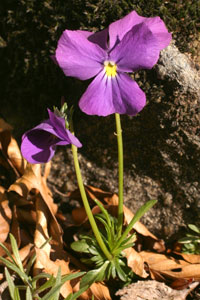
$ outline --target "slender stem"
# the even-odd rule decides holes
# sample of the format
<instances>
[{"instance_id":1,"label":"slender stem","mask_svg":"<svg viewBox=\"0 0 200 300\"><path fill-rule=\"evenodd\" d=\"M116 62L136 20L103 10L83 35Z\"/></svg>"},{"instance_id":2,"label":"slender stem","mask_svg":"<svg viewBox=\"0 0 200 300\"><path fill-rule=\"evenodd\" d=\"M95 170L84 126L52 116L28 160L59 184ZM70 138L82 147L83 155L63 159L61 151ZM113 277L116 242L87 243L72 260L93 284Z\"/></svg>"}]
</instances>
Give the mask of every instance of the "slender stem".
<instances>
[{"instance_id":1,"label":"slender stem","mask_svg":"<svg viewBox=\"0 0 200 300\"><path fill-rule=\"evenodd\" d=\"M121 234L123 223L123 147L122 132L120 119L120 115L117 113L115 113L116 127L117 134L118 152L118 171L119 175L118 180L118 193L119 197L118 210L118 236L122 235Z\"/></svg>"},{"instance_id":2,"label":"slender stem","mask_svg":"<svg viewBox=\"0 0 200 300\"><path fill-rule=\"evenodd\" d=\"M101 249L107 258L108 260L112 260L112 256L105 245L102 238L97 226L90 207L88 202L85 190L83 183L78 160L77 148L76 146L72 144L72 151L74 160L74 164L77 178L79 188L82 199L88 218L94 234L99 245Z\"/></svg>"}]
</instances>

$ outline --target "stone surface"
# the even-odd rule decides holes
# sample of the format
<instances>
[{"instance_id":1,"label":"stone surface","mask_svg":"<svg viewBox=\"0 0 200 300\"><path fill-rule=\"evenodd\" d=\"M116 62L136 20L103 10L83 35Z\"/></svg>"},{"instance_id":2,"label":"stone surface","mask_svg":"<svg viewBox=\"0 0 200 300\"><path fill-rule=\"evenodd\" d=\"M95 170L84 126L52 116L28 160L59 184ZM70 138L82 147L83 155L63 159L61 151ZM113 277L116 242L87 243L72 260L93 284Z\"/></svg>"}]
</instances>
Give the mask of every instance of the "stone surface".
<instances>
[{"instance_id":1,"label":"stone surface","mask_svg":"<svg viewBox=\"0 0 200 300\"><path fill-rule=\"evenodd\" d=\"M118 291L115 295L121 296L120 299L123 300L177 300L185 300L190 291L200 284L197 282L192 283L189 287L182 290L176 290L172 289L163 283L152 280L148 280L150 281L139 281L128 286L123 289Z\"/></svg>"}]
</instances>

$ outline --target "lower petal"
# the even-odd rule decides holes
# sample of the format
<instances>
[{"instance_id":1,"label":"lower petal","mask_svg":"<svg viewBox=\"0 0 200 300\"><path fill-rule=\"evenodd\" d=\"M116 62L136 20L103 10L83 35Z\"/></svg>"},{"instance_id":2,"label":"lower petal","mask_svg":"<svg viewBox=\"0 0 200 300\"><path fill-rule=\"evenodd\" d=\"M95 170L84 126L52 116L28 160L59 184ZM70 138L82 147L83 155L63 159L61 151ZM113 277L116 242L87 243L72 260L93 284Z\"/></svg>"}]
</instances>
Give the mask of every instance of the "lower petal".
<instances>
[{"instance_id":1,"label":"lower petal","mask_svg":"<svg viewBox=\"0 0 200 300\"><path fill-rule=\"evenodd\" d=\"M105 71L101 71L95 78L88 87L86 91L81 98L79 104L80 109L87 114L90 115L106 116L115 113L115 109L113 105L112 86L112 79L105 76Z\"/></svg>"},{"instance_id":2,"label":"lower petal","mask_svg":"<svg viewBox=\"0 0 200 300\"><path fill-rule=\"evenodd\" d=\"M146 101L146 97L144 92L140 88L135 81L134 81L128 76L126 74L120 73L115 77L107 77L103 71L92 81L80 100L79 105L80 109L87 114L90 115L106 116L115 113L132 115L135 115L142 110L145 105Z\"/></svg>"},{"instance_id":3,"label":"lower petal","mask_svg":"<svg viewBox=\"0 0 200 300\"><path fill-rule=\"evenodd\" d=\"M21 150L23 157L29 162L33 164L40 163L45 163L51 160L55 152L55 148L54 146L43 148L43 149L32 142L30 137L25 134L22 139Z\"/></svg>"},{"instance_id":4,"label":"lower petal","mask_svg":"<svg viewBox=\"0 0 200 300\"><path fill-rule=\"evenodd\" d=\"M146 103L146 98L145 94L140 88L137 83L130 78L130 77L125 74L119 73L115 80L113 80L113 103L115 112L121 114L127 114L133 116L140 112L144 107Z\"/></svg>"}]
</instances>

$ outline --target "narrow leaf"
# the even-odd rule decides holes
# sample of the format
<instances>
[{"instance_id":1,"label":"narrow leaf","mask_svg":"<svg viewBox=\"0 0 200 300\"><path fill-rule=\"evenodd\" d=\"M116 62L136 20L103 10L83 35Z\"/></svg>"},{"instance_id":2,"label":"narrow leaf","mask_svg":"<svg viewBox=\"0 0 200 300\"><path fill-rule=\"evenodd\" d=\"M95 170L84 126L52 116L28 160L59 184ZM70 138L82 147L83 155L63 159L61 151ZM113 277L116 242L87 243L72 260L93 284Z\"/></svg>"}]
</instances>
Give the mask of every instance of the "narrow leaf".
<instances>
[{"instance_id":1,"label":"narrow leaf","mask_svg":"<svg viewBox=\"0 0 200 300\"><path fill-rule=\"evenodd\" d=\"M23 273L24 271L24 270L21 260L19 253L17 244L15 239L13 235L10 233L9 235L11 243L12 250L14 255L14 257L18 266Z\"/></svg>"},{"instance_id":2,"label":"narrow leaf","mask_svg":"<svg viewBox=\"0 0 200 300\"><path fill-rule=\"evenodd\" d=\"M117 245L113 248L115 249L119 247L119 246L122 242L127 236L130 231L133 227L136 222L158 201L156 200L150 200L139 208L130 222L126 228L124 232L121 237L116 244Z\"/></svg>"},{"instance_id":3,"label":"narrow leaf","mask_svg":"<svg viewBox=\"0 0 200 300\"><path fill-rule=\"evenodd\" d=\"M55 286L59 285L61 282L61 268L59 265L58 272L56 278ZM54 294L53 300L59 300L59 298L60 290L57 290ZM62 284L63 286L63 283Z\"/></svg>"},{"instance_id":4,"label":"narrow leaf","mask_svg":"<svg viewBox=\"0 0 200 300\"><path fill-rule=\"evenodd\" d=\"M4 251L5 251L7 255L12 261L16 266L16 263L11 254L9 250L1 243L0 242L0 247L2 247ZM3 257L0 257L0 261L1 259Z\"/></svg>"},{"instance_id":5,"label":"narrow leaf","mask_svg":"<svg viewBox=\"0 0 200 300\"><path fill-rule=\"evenodd\" d=\"M192 224L188 224L188 227L193 231L199 234L200 234L200 230L196 225Z\"/></svg>"},{"instance_id":6,"label":"narrow leaf","mask_svg":"<svg viewBox=\"0 0 200 300\"><path fill-rule=\"evenodd\" d=\"M32 300L33 299L32 296L31 291L29 287L27 287L26 292L26 300Z\"/></svg>"},{"instance_id":7,"label":"narrow leaf","mask_svg":"<svg viewBox=\"0 0 200 300\"><path fill-rule=\"evenodd\" d=\"M29 282L28 281L29 279L27 275L20 270L19 267L18 267L8 260L2 257L0 258L3 263L10 269L17 273L23 281Z\"/></svg>"},{"instance_id":8,"label":"narrow leaf","mask_svg":"<svg viewBox=\"0 0 200 300\"><path fill-rule=\"evenodd\" d=\"M5 276L8 283L8 286L11 298L14 300L14 293L15 287L12 277L11 277L9 272L5 266Z\"/></svg>"},{"instance_id":9,"label":"narrow leaf","mask_svg":"<svg viewBox=\"0 0 200 300\"><path fill-rule=\"evenodd\" d=\"M53 275L52 275L48 281L43 284L43 285L38 288L36 292L39 293L51 287L55 284L55 279Z\"/></svg>"},{"instance_id":10,"label":"narrow leaf","mask_svg":"<svg viewBox=\"0 0 200 300\"><path fill-rule=\"evenodd\" d=\"M20 297L19 291L17 287L15 287L14 292L14 300L21 300Z\"/></svg>"}]
</instances>

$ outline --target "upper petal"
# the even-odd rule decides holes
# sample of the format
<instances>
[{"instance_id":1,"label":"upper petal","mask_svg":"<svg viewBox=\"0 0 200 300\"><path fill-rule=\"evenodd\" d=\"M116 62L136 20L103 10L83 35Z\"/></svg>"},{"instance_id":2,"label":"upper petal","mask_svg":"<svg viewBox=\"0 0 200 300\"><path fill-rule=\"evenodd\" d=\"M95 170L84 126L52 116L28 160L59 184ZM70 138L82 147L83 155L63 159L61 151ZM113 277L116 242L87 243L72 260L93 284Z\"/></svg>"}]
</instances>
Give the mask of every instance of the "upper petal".
<instances>
[{"instance_id":1,"label":"upper petal","mask_svg":"<svg viewBox=\"0 0 200 300\"><path fill-rule=\"evenodd\" d=\"M55 135L60 139L56 144L56 145L60 145L73 144L77 147L81 147L82 145L78 139L65 127L65 119L56 115L56 114L49 109L48 110L49 118L52 126L55 132L54 135Z\"/></svg>"},{"instance_id":2,"label":"upper petal","mask_svg":"<svg viewBox=\"0 0 200 300\"><path fill-rule=\"evenodd\" d=\"M108 28L105 29L101 31L97 32L96 32L89 36L88 39L90 41L97 44L102 48L106 50L107 50L108 46L107 39L108 41Z\"/></svg>"},{"instance_id":3,"label":"upper petal","mask_svg":"<svg viewBox=\"0 0 200 300\"><path fill-rule=\"evenodd\" d=\"M158 41L160 49L161 50L167 46L170 42L172 37L171 38L171 34L168 31L164 23L160 18L161 17L154 17L148 18L140 16L135 12L137 11L133 11L121 19L114 22L109 25L109 33L110 49L116 44L117 40L121 41L124 36L128 31L132 29L132 27L140 23L144 22L149 28L156 37Z\"/></svg>"},{"instance_id":4,"label":"upper petal","mask_svg":"<svg viewBox=\"0 0 200 300\"><path fill-rule=\"evenodd\" d=\"M80 31L65 30L59 39L55 57L59 65L62 69L66 76L70 76L80 78L78 79L85 80L94 77L100 71L102 67L102 63L107 53L97 44L89 41L88 38L90 35L88 32Z\"/></svg>"},{"instance_id":5,"label":"upper petal","mask_svg":"<svg viewBox=\"0 0 200 300\"><path fill-rule=\"evenodd\" d=\"M160 53L158 42L156 38L145 23L141 23L136 25L129 31L126 34L120 42L113 49L110 53L110 58L116 63L118 68L123 71L128 72L135 71L139 69L144 68L151 69L158 60L159 56L159 51Z\"/></svg>"}]
</instances>

